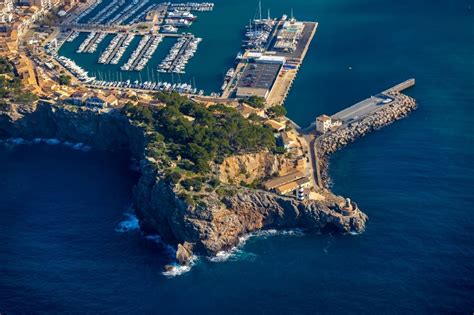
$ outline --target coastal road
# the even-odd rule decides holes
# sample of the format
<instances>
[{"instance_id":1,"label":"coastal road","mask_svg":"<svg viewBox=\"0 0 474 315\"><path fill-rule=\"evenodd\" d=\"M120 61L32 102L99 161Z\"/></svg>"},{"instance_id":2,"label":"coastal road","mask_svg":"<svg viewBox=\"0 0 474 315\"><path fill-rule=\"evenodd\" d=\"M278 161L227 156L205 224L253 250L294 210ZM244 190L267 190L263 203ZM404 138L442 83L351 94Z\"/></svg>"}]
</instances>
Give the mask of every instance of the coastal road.
<instances>
[{"instance_id":1,"label":"coastal road","mask_svg":"<svg viewBox=\"0 0 474 315\"><path fill-rule=\"evenodd\" d=\"M309 156L311 163L312 168L312 172L313 184L315 188L319 187L323 187L323 184L321 178L319 165L319 161L317 153L316 143L316 139L314 136L310 135L306 135L304 136L309 146L308 149Z\"/></svg>"},{"instance_id":2,"label":"coastal road","mask_svg":"<svg viewBox=\"0 0 474 315\"><path fill-rule=\"evenodd\" d=\"M308 152L311 168L311 177L313 181L313 185L315 189L319 187L323 188L323 185L320 173L319 162L316 145L316 136L309 131L305 133L300 126L290 119L288 121L293 127L298 134L299 137L304 139L308 147Z\"/></svg>"}]
</instances>

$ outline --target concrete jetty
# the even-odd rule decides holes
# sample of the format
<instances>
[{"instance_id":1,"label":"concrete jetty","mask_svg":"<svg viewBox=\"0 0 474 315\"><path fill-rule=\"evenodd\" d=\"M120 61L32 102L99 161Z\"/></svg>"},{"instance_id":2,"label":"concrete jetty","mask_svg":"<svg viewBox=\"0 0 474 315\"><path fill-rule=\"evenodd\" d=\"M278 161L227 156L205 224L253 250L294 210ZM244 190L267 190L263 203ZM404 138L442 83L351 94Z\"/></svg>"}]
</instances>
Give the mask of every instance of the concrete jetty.
<instances>
[{"instance_id":1,"label":"concrete jetty","mask_svg":"<svg viewBox=\"0 0 474 315\"><path fill-rule=\"evenodd\" d=\"M397 92L401 92L409 88L414 86L416 82L414 78L410 78L412 79L409 79L388 89L381 93Z\"/></svg>"},{"instance_id":2,"label":"concrete jetty","mask_svg":"<svg viewBox=\"0 0 474 315\"><path fill-rule=\"evenodd\" d=\"M242 55L242 57L236 67L232 78L227 79L221 96L225 98L244 98L250 95L264 97L268 106L278 105L283 104L290 90L318 27L318 23L314 22L290 20L285 16L278 20L271 20L272 26L267 42L264 46L259 49L247 49ZM285 43L289 47L284 47ZM290 41L293 45L289 45Z\"/></svg>"},{"instance_id":3,"label":"concrete jetty","mask_svg":"<svg viewBox=\"0 0 474 315\"><path fill-rule=\"evenodd\" d=\"M372 96L331 116L332 120L340 120L344 123L354 121L371 113L371 112L379 110L388 105L393 103L395 100L393 96L389 93L399 93L404 90L415 85L415 79L409 79L386 90L374 96Z\"/></svg>"},{"instance_id":4,"label":"concrete jetty","mask_svg":"<svg viewBox=\"0 0 474 315\"><path fill-rule=\"evenodd\" d=\"M407 116L412 111L417 107L416 100L399 92L415 85L415 79L410 79L382 92L375 97L370 98L354 105L332 116L331 119L338 119L342 120L342 124L318 136L315 142L315 151L317 152L319 160L319 166L322 178L327 180L328 176L327 167L327 158L331 154L359 138L373 131L381 128Z\"/></svg>"},{"instance_id":5,"label":"concrete jetty","mask_svg":"<svg viewBox=\"0 0 474 315\"><path fill-rule=\"evenodd\" d=\"M267 102L270 106L275 105L280 105L284 103L292 86L309 48L318 26L318 22L303 22L305 25L304 35L297 50L297 54L291 57L290 61L293 67L291 68L284 69L276 79L274 83L267 99Z\"/></svg>"}]
</instances>

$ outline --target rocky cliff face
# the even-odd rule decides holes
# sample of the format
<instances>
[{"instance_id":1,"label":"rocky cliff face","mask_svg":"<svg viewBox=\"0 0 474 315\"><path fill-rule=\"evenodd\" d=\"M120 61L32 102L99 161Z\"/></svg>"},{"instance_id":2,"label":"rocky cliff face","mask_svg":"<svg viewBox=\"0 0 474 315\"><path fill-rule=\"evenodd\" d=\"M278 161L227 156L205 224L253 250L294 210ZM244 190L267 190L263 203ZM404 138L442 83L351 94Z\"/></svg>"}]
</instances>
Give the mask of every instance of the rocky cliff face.
<instances>
[{"instance_id":1,"label":"rocky cliff face","mask_svg":"<svg viewBox=\"0 0 474 315\"><path fill-rule=\"evenodd\" d=\"M135 157L141 157L144 151L145 141L142 129L130 124L127 119L115 111L102 112L71 106L27 105L8 105L0 110L0 136L5 138L12 137L19 137L28 139L35 138L57 138L65 141L82 142L101 150L130 150Z\"/></svg>"},{"instance_id":2,"label":"rocky cliff face","mask_svg":"<svg viewBox=\"0 0 474 315\"><path fill-rule=\"evenodd\" d=\"M136 190L137 211L142 220L144 229L160 233L164 240L172 243L193 244L194 251L208 255L214 255L220 251L229 249L237 245L240 237L251 232L269 228L285 229L298 227L310 230L319 230L327 228L341 232L361 232L364 228L368 217L357 209L349 215L342 215L337 206L345 200L329 193L325 201L308 201L300 202L293 198L281 196L269 192L242 188L234 188L231 194L221 197L214 191L202 197L202 202L194 206L188 205L175 194L172 187L154 173L152 165L142 167L143 173Z\"/></svg>"},{"instance_id":3,"label":"rocky cliff face","mask_svg":"<svg viewBox=\"0 0 474 315\"><path fill-rule=\"evenodd\" d=\"M228 157L224 161L219 167L219 180L224 183L235 183L237 184L243 182L249 184L256 180L270 176L280 170L285 162L285 160L281 157L276 156L268 152L246 154Z\"/></svg>"},{"instance_id":4,"label":"rocky cliff face","mask_svg":"<svg viewBox=\"0 0 474 315\"><path fill-rule=\"evenodd\" d=\"M240 237L250 232L268 228L291 228L298 227L314 230L329 228L344 232L363 231L367 218L358 208L348 215L343 215L336 206L344 200L329 193L325 201L308 201L302 202L267 192L234 187L224 197L215 192L211 192L203 196L197 204L191 205L181 198L173 185L165 180L154 160L145 156L146 139L142 129L131 124L126 117L115 111L101 112L70 106L60 106L40 105L38 106L9 106L0 109L0 137L22 137L28 139L40 137L47 138L56 138L67 141L82 142L103 150L129 149L136 158L141 159L141 176L134 190L134 198L135 208L143 230L159 234L167 242L178 245L177 258L181 263L185 263L193 252L212 255L237 245ZM248 171L259 175L273 172L277 162L273 157L263 154L253 169ZM231 169L228 173L237 172Z\"/></svg>"}]
</instances>

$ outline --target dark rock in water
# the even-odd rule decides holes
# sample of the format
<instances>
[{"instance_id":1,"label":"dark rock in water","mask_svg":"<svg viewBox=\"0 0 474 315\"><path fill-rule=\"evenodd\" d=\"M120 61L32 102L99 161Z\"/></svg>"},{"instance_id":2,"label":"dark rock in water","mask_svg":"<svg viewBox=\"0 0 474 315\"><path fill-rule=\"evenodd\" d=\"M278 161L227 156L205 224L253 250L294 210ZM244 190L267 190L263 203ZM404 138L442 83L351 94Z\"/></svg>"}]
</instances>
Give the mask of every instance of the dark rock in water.
<instances>
[{"instance_id":1,"label":"dark rock in water","mask_svg":"<svg viewBox=\"0 0 474 315\"><path fill-rule=\"evenodd\" d=\"M170 265L165 265L164 268L165 271L168 272L172 271L174 268L174 266Z\"/></svg>"},{"instance_id":2,"label":"dark rock in water","mask_svg":"<svg viewBox=\"0 0 474 315\"><path fill-rule=\"evenodd\" d=\"M186 242L183 244L178 244L177 248L176 257L177 261L182 265L184 265L188 264L191 260L193 255L192 250L192 244Z\"/></svg>"}]
</instances>

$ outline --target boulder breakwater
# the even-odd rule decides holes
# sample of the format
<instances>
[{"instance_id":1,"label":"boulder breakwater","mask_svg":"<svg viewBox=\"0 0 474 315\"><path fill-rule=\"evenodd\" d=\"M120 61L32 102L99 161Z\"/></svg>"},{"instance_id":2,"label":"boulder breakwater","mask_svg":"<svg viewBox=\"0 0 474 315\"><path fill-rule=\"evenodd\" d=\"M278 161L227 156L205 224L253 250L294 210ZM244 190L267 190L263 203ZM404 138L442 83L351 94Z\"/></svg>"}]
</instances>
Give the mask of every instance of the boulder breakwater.
<instances>
[{"instance_id":1,"label":"boulder breakwater","mask_svg":"<svg viewBox=\"0 0 474 315\"><path fill-rule=\"evenodd\" d=\"M375 130L377 130L407 116L411 112L416 109L417 105L416 100L408 96L401 93L396 89L393 88L384 92L384 96L388 97L389 103L381 105L375 110L355 120L350 119L337 128L329 131L319 136L315 141L316 151L318 155L321 175L326 185L329 178L328 169L328 160L330 155L340 149L353 142L359 138ZM339 113L333 116L337 116Z\"/></svg>"}]
</instances>

